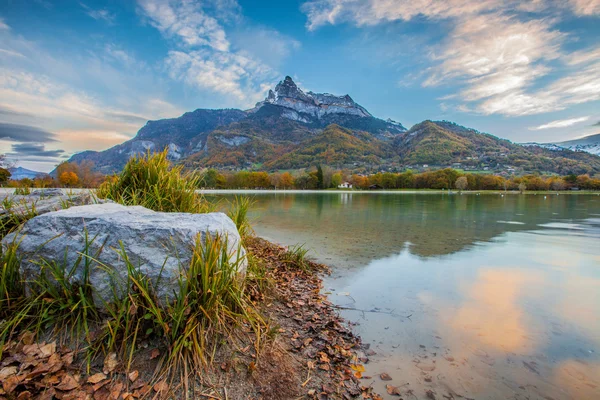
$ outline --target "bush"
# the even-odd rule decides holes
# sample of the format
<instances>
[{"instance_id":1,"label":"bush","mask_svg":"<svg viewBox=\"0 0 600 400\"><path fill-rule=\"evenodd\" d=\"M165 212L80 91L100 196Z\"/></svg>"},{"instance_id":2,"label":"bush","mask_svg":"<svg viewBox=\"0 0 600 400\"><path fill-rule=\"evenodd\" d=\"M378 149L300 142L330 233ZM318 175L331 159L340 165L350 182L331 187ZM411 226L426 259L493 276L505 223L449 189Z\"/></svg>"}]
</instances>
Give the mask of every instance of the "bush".
<instances>
[{"instance_id":1,"label":"bush","mask_svg":"<svg viewBox=\"0 0 600 400\"><path fill-rule=\"evenodd\" d=\"M139 205L156 211L171 212L203 213L213 211L211 207L196 190L199 185L199 177L189 174L182 174L183 166L172 166L167 157L167 150L160 153L152 154L148 152L145 156L134 157L129 160L121 173L106 180L98 189L98 197L111 200L124 205Z\"/></svg>"}]
</instances>

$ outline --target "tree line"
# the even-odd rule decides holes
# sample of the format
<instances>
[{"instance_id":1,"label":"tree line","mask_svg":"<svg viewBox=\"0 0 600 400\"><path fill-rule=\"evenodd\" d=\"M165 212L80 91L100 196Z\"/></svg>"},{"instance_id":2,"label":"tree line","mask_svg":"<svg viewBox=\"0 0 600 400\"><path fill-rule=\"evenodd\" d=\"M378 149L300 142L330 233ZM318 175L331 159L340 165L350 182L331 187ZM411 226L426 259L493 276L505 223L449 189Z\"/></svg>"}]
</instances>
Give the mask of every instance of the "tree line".
<instances>
[{"instance_id":1,"label":"tree line","mask_svg":"<svg viewBox=\"0 0 600 400\"><path fill-rule=\"evenodd\" d=\"M327 166L318 165L309 170L288 172L243 171L219 171L215 169L206 169L199 171L190 171L191 174L200 175L199 188L226 189L288 189L315 190L336 188L346 182L356 189L405 189L510 190L531 190L535 191L554 190L567 190L575 188L582 190L600 190L600 176L578 175L571 174L566 176L546 175L503 176L491 174L475 174L449 168L418 173L410 170L399 173L385 172L367 175L354 174L341 170L335 170ZM0 183L14 187L75 187L94 188L99 186L107 177L95 171L91 162L75 163L63 162L57 166L54 176L44 174L32 179L23 179L19 181L9 181L10 171L0 168Z\"/></svg>"},{"instance_id":2,"label":"tree line","mask_svg":"<svg viewBox=\"0 0 600 400\"><path fill-rule=\"evenodd\" d=\"M208 169L201 174L201 187L217 189L325 189L336 188L343 183L347 182L357 189L412 189L505 190L568 190L574 188L578 188L582 190L600 190L600 177L591 177L587 175L548 176L538 175L530 175L505 177L500 175L467 173L450 168L418 173L409 170L401 173L393 173L389 172L366 175L351 174L343 171L335 171L325 166L318 166L312 170L294 173L286 172L278 172L272 173L253 171L243 171L233 172Z\"/></svg>"}]
</instances>

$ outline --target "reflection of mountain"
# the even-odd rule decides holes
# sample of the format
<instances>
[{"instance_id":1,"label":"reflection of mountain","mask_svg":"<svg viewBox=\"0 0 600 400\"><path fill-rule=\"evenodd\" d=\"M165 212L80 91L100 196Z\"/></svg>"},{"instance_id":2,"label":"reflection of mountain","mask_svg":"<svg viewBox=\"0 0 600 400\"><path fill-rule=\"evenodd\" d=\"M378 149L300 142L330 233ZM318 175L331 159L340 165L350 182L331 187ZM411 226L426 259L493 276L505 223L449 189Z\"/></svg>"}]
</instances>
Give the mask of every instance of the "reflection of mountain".
<instances>
[{"instance_id":1,"label":"reflection of mountain","mask_svg":"<svg viewBox=\"0 0 600 400\"><path fill-rule=\"evenodd\" d=\"M404 194L400 195L378 194L302 194L276 195L257 195L258 206L256 228L259 234L283 243L305 243L319 254L334 258L342 264L361 265L371 260L397 253L408 244L410 252L421 257L430 257L454 253L482 241L489 241L507 232L538 229L540 224L563 221L568 222L584 219L591 213L600 213L600 198L580 195L576 196L523 196L511 194L502 197L498 195L454 195ZM281 205L284 200L287 205L285 210Z\"/></svg>"}]
</instances>

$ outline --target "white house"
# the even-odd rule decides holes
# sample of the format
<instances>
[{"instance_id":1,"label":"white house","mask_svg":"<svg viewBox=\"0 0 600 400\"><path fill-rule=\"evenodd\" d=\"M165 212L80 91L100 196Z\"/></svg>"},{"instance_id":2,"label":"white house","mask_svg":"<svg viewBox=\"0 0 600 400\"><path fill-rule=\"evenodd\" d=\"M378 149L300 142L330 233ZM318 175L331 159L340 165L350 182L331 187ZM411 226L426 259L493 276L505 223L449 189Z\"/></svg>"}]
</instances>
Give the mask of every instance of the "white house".
<instances>
[{"instance_id":1,"label":"white house","mask_svg":"<svg viewBox=\"0 0 600 400\"><path fill-rule=\"evenodd\" d=\"M344 182L338 186L338 188L343 189L352 189L352 184L348 182Z\"/></svg>"}]
</instances>

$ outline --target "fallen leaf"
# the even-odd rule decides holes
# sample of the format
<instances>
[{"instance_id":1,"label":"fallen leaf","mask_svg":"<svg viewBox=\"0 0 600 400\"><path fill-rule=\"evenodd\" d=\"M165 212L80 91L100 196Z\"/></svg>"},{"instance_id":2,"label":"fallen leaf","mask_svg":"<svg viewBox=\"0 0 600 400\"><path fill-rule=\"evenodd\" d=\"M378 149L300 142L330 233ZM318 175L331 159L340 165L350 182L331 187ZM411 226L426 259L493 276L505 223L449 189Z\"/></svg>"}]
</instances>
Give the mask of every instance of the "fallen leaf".
<instances>
[{"instance_id":1,"label":"fallen leaf","mask_svg":"<svg viewBox=\"0 0 600 400\"><path fill-rule=\"evenodd\" d=\"M6 393L7 394L11 394L14 390L20 383L21 379L15 375L11 376L10 376L2 382L3 388Z\"/></svg>"},{"instance_id":2,"label":"fallen leaf","mask_svg":"<svg viewBox=\"0 0 600 400\"><path fill-rule=\"evenodd\" d=\"M165 380L164 380L157 383L153 386L154 391L158 392L159 393L164 393L168 391L169 390L169 386Z\"/></svg>"},{"instance_id":3,"label":"fallen leaf","mask_svg":"<svg viewBox=\"0 0 600 400\"><path fill-rule=\"evenodd\" d=\"M109 374L114 371L118 363L116 352L115 354L114 352L107 355L104 361L104 365L103 372L108 375Z\"/></svg>"},{"instance_id":4,"label":"fallen leaf","mask_svg":"<svg viewBox=\"0 0 600 400\"><path fill-rule=\"evenodd\" d=\"M21 339L24 345L30 345L33 343L35 335L31 332L29 331L27 331L22 334Z\"/></svg>"},{"instance_id":5,"label":"fallen leaf","mask_svg":"<svg viewBox=\"0 0 600 400\"><path fill-rule=\"evenodd\" d=\"M11 367L6 367L0 370L0 381L2 381L8 377L16 374L18 370L17 371L17 367L13 366Z\"/></svg>"},{"instance_id":6,"label":"fallen leaf","mask_svg":"<svg viewBox=\"0 0 600 400\"><path fill-rule=\"evenodd\" d=\"M386 385L386 389L388 394L392 395L401 396L401 393L398 387L390 385Z\"/></svg>"},{"instance_id":7,"label":"fallen leaf","mask_svg":"<svg viewBox=\"0 0 600 400\"><path fill-rule=\"evenodd\" d=\"M157 358L160 354L160 353L159 349L156 348L151 351L150 359L152 359L150 360Z\"/></svg>"},{"instance_id":8,"label":"fallen leaf","mask_svg":"<svg viewBox=\"0 0 600 400\"><path fill-rule=\"evenodd\" d=\"M56 352L56 342L53 342L42 346L40 346L39 350L44 357L49 357Z\"/></svg>"},{"instance_id":9,"label":"fallen leaf","mask_svg":"<svg viewBox=\"0 0 600 400\"><path fill-rule=\"evenodd\" d=\"M390 375L386 373L382 373L381 375L380 373L380 379L386 381L391 381L392 379Z\"/></svg>"},{"instance_id":10,"label":"fallen leaf","mask_svg":"<svg viewBox=\"0 0 600 400\"><path fill-rule=\"evenodd\" d=\"M63 391L69 391L79 387L80 386L76 378L72 375L70 374L66 374L63 378L60 384L56 386L56 389Z\"/></svg>"},{"instance_id":11,"label":"fallen leaf","mask_svg":"<svg viewBox=\"0 0 600 400\"><path fill-rule=\"evenodd\" d=\"M101 372L100 372L88 377L87 382L92 384L96 384L106 379L107 377L108 376Z\"/></svg>"},{"instance_id":12,"label":"fallen leaf","mask_svg":"<svg viewBox=\"0 0 600 400\"><path fill-rule=\"evenodd\" d=\"M365 372L365 369L364 365L356 364L351 364L350 366L352 370L359 372Z\"/></svg>"},{"instance_id":13,"label":"fallen leaf","mask_svg":"<svg viewBox=\"0 0 600 400\"><path fill-rule=\"evenodd\" d=\"M139 373L137 370L131 371L128 375L129 380L133 383L134 382L138 379Z\"/></svg>"},{"instance_id":14,"label":"fallen leaf","mask_svg":"<svg viewBox=\"0 0 600 400\"><path fill-rule=\"evenodd\" d=\"M18 394L17 400L25 400L32 399L33 397L33 395L28 391L24 391Z\"/></svg>"}]
</instances>

